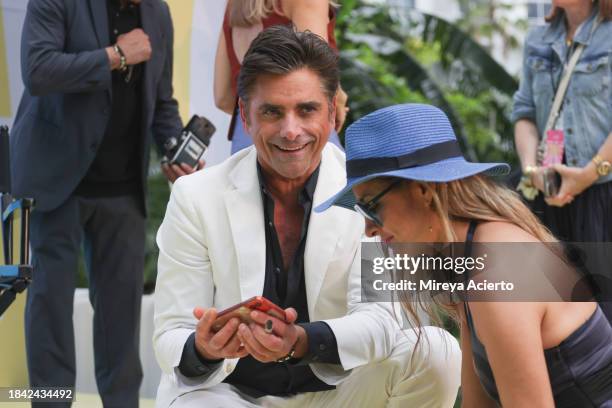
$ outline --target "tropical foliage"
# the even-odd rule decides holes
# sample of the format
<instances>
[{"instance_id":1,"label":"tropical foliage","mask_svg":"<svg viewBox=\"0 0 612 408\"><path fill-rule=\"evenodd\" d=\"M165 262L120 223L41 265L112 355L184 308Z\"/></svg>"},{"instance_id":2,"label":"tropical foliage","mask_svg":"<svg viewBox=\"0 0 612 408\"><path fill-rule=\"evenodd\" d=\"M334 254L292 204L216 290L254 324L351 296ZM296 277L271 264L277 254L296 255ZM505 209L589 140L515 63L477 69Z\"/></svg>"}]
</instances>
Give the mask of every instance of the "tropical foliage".
<instances>
[{"instance_id":1,"label":"tropical foliage","mask_svg":"<svg viewBox=\"0 0 612 408\"><path fill-rule=\"evenodd\" d=\"M439 107L447 113L466 155L473 160L504 160L512 163L516 162L512 139L512 127L509 119L512 96L518 85L516 80L498 63L492 58L487 50L459 27L433 15L421 13L413 9L399 9L377 4L371 4L362 0L344 0L338 16L337 33L341 54L342 82L349 95L351 111L348 123L371 111L389 104L426 101Z\"/></svg>"}]
</instances>

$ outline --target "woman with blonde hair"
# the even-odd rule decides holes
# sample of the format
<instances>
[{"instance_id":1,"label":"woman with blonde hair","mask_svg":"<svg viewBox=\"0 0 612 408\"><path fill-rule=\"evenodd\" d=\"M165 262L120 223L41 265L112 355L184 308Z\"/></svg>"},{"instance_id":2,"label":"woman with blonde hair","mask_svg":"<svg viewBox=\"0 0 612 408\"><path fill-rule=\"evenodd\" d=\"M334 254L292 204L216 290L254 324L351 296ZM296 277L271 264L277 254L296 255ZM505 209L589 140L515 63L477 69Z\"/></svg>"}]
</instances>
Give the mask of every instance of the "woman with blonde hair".
<instances>
[{"instance_id":1,"label":"woman with blonde hair","mask_svg":"<svg viewBox=\"0 0 612 408\"><path fill-rule=\"evenodd\" d=\"M214 95L216 107L233 116L228 138L232 141L232 154L252 144L251 138L247 135L238 119L237 92L237 79L243 58L256 36L266 28L275 25L293 25L297 31L311 31L326 40L333 48L337 49L334 33L335 23L335 3L325 0L229 0L224 18L223 26L219 39L215 61L214 86ZM329 140L341 148L337 133L342 128L348 109L346 105L348 97L340 87L336 96L336 127Z\"/></svg>"},{"instance_id":2,"label":"woman with blonde hair","mask_svg":"<svg viewBox=\"0 0 612 408\"><path fill-rule=\"evenodd\" d=\"M439 109L429 105L407 104L385 108L368 115L351 125L346 131L347 185L340 192L315 209L321 212L334 205L356 210L366 219L365 231L368 236L380 238L384 243L442 243L465 242L465 257L471 256L474 243L549 243L555 239L521 201L518 195L487 177L508 172L509 166L498 163L469 163L463 157L448 119ZM612 328L596 302L510 302L469 300L447 303L459 320L463 360L462 371L463 406L472 407L612 407ZM415 318L415 305L404 301L403 307ZM528 271L535 284L540 279L536 271ZM524 265L523 260L515 259L509 267Z\"/></svg>"}]
</instances>

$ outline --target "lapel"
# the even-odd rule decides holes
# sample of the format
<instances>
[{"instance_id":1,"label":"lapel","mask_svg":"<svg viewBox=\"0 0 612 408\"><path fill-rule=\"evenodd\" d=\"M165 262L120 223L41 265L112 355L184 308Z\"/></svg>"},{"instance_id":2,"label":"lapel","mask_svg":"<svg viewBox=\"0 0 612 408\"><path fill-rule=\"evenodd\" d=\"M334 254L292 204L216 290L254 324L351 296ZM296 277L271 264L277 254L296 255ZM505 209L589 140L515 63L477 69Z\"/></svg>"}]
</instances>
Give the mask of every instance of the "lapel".
<instances>
[{"instance_id":1,"label":"lapel","mask_svg":"<svg viewBox=\"0 0 612 408\"><path fill-rule=\"evenodd\" d=\"M565 56L565 29L563 23L563 18L559 17L548 25L543 35L543 42L550 44L551 48L557 56L558 60L563 65L566 59ZM561 69L558 75L561 75Z\"/></svg>"},{"instance_id":2,"label":"lapel","mask_svg":"<svg viewBox=\"0 0 612 408\"><path fill-rule=\"evenodd\" d=\"M88 0L90 9L91 16L96 34L97 41L100 48L110 46L108 13L107 6L107 0ZM107 98L111 101L112 99L112 87L109 87L106 91Z\"/></svg>"},{"instance_id":3,"label":"lapel","mask_svg":"<svg viewBox=\"0 0 612 408\"><path fill-rule=\"evenodd\" d=\"M241 296L243 301L253 296L257 296L263 293L264 285L266 260L265 235L263 208L256 167L257 153L252 146L249 151L230 173L229 178L235 189L227 191L224 195L225 206L227 211L237 259Z\"/></svg>"},{"instance_id":4,"label":"lapel","mask_svg":"<svg viewBox=\"0 0 612 408\"><path fill-rule=\"evenodd\" d=\"M154 81L154 72L157 65L161 61L160 54L163 50L161 20L159 16L158 2L153 0L143 0L140 5L142 29L148 35L151 44L152 54L151 59L144 64L144 98L145 104L152 99L152 93Z\"/></svg>"},{"instance_id":5,"label":"lapel","mask_svg":"<svg viewBox=\"0 0 612 408\"><path fill-rule=\"evenodd\" d=\"M105 47L109 45L108 17L107 6L106 0L89 0L89 3L92 21L93 21L97 39L100 47Z\"/></svg>"},{"instance_id":6,"label":"lapel","mask_svg":"<svg viewBox=\"0 0 612 408\"><path fill-rule=\"evenodd\" d=\"M319 176L314 196L304 256L304 269L309 315L311 319L316 318L314 312L319 293L337 242L340 237L341 228L335 228L339 225L338 212L330 210L317 214L314 209L346 185L345 167L334 157L330 146L326 146L323 151Z\"/></svg>"}]
</instances>

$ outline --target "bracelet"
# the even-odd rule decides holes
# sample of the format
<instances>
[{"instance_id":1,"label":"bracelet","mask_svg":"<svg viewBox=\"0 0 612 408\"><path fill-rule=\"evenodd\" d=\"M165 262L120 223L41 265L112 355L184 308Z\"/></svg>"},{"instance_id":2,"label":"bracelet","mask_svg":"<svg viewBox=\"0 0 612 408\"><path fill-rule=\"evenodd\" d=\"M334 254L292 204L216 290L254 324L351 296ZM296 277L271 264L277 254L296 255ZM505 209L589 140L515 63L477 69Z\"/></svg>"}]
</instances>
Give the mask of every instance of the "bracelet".
<instances>
[{"instance_id":1,"label":"bracelet","mask_svg":"<svg viewBox=\"0 0 612 408\"><path fill-rule=\"evenodd\" d=\"M120 63L119 70L124 72L127 68L127 59L121 48L116 44L113 46L113 50L119 55L120 59Z\"/></svg>"},{"instance_id":2,"label":"bracelet","mask_svg":"<svg viewBox=\"0 0 612 408\"><path fill-rule=\"evenodd\" d=\"M517 187L517 190L522 193L523 197L530 201L534 199L539 194L539 190L533 185L532 177L534 173L538 170L538 166L525 166L527 167L523 170L523 174Z\"/></svg>"},{"instance_id":3,"label":"bracelet","mask_svg":"<svg viewBox=\"0 0 612 408\"><path fill-rule=\"evenodd\" d=\"M289 353L285 356L281 358L276 360L277 362L281 363L286 362L294 357L296 351L295 349L295 345L293 345ZM296 342L297 344L297 341Z\"/></svg>"},{"instance_id":4,"label":"bracelet","mask_svg":"<svg viewBox=\"0 0 612 408\"><path fill-rule=\"evenodd\" d=\"M527 165L523 172L523 173L525 176L530 177L535 173L538 171L538 167L536 166Z\"/></svg>"}]
</instances>

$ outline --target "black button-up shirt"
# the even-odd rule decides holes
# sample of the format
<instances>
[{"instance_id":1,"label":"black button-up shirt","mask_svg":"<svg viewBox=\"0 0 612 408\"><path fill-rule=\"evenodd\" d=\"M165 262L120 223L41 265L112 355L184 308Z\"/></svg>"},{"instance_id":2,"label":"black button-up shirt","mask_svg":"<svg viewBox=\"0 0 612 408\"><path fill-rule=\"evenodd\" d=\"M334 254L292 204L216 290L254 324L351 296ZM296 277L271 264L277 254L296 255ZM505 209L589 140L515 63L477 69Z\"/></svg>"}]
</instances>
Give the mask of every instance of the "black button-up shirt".
<instances>
[{"instance_id":1,"label":"black button-up shirt","mask_svg":"<svg viewBox=\"0 0 612 408\"><path fill-rule=\"evenodd\" d=\"M142 91L143 63L138 65L130 66L124 71L114 70L112 74L112 104L108 113L109 119L104 137L99 146L91 146L97 150L96 156L85 177L77 188L76 193L83 196L113 196L131 194L139 190L141 168L142 108ZM142 26L139 5L129 2L123 7L120 0L108 0L107 4L110 44L116 44L118 37Z\"/></svg>"},{"instance_id":2,"label":"black button-up shirt","mask_svg":"<svg viewBox=\"0 0 612 408\"><path fill-rule=\"evenodd\" d=\"M312 174L299 194L298 200L304 211L299 244L288 268L284 268L282 253L274 223L274 200L267 190L259 163L257 168L264 211L264 218L266 229L266 265L263 296L282 307L293 307L298 313L297 322L307 331L309 347L308 352L302 359L281 363L262 363L249 356L240 360L232 374L225 379L226 383L232 384L251 396L258 397L264 395L289 395L304 392L328 390L335 387L326 384L315 376L308 364L314 362L340 364L336 340L332 331L325 322L310 322L308 311L304 274L304 253L314 193L318 179L319 168ZM186 343L178 369L186 376L191 377L204 375L215 369L219 363L207 361L197 354L194 343L194 334Z\"/></svg>"}]
</instances>

